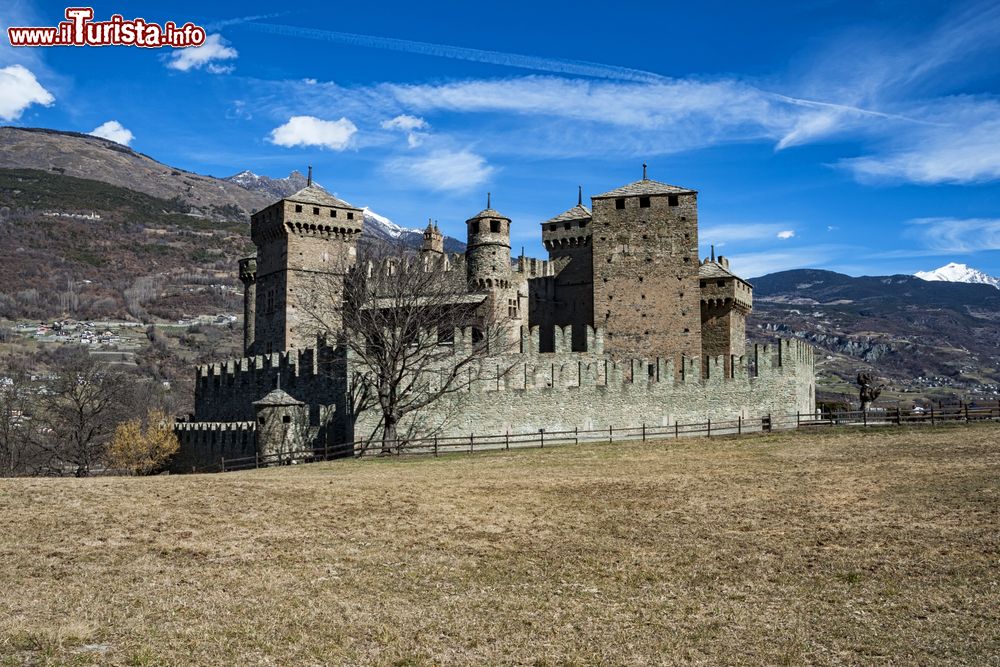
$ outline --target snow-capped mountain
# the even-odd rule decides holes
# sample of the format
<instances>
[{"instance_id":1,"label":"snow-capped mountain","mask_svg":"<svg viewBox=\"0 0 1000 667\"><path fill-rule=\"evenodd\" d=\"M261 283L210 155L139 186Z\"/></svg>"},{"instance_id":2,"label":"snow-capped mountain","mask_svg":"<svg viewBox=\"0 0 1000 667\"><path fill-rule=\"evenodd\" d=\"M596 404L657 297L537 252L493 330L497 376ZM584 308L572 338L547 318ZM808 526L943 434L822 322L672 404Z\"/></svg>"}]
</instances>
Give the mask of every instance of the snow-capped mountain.
<instances>
[{"instance_id":1,"label":"snow-capped mountain","mask_svg":"<svg viewBox=\"0 0 1000 667\"><path fill-rule=\"evenodd\" d=\"M286 178L274 178L258 175L251 171L245 170L238 174L222 179L241 186L248 190L271 196L277 199L288 196L305 187L308 179L300 172L294 169Z\"/></svg>"},{"instance_id":2,"label":"snow-capped mountain","mask_svg":"<svg viewBox=\"0 0 1000 667\"><path fill-rule=\"evenodd\" d=\"M913 274L918 278L929 281L959 282L977 284L986 284L1000 289L1000 278L995 277L961 263L953 262L931 271L919 272Z\"/></svg>"},{"instance_id":3,"label":"snow-capped mountain","mask_svg":"<svg viewBox=\"0 0 1000 667\"><path fill-rule=\"evenodd\" d=\"M258 175L251 171L247 170L223 179L236 184L248 190L266 195L276 200L293 194L307 185L307 179L299 170L292 171L287 178L274 178ZM363 236L393 242L399 241L409 247L419 248L423 240L423 228L405 228L395 223L390 219L364 207L363 212L365 224ZM446 252L464 252L465 245L459 240L446 235L444 242ZM313 185L325 190L325 188L314 180Z\"/></svg>"}]
</instances>

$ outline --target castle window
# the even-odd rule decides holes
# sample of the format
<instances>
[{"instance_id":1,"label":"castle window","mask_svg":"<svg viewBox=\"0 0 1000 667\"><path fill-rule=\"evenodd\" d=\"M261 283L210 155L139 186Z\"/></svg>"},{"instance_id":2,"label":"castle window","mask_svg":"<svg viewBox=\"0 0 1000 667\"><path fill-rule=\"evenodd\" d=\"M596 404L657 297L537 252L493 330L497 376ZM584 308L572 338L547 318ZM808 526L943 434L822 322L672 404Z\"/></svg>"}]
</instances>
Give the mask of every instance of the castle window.
<instances>
[{"instance_id":1,"label":"castle window","mask_svg":"<svg viewBox=\"0 0 1000 667\"><path fill-rule=\"evenodd\" d=\"M684 257L683 260L685 263L689 263L690 261L690 257Z\"/></svg>"},{"instance_id":2,"label":"castle window","mask_svg":"<svg viewBox=\"0 0 1000 667\"><path fill-rule=\"evenodd\" d=\"M641 275L638 279L640 283L643 282L644 279Z\"/></svg>"},{"instance_id":3,"label":"castle window","mask_svg":"<svg viewBox=\"0 0 1000 667\"><path fill-rule=\"evenodd\" d=\"M564 223L564 229L568 230L571 229L572 225L572 223L571 222L568 222Z\"/></svg>"},{"instance_id":4,"label":"castle window","mask_svg":"<svg viewBox=\"0 0 1000 667\"><path fill-rule=\"evenodd\" d=\"M688 333L691 331L687 328L684 328L683 331L683 333Z\"/></svg>"},{"instance_id":5,"label":"castle window","mask_svg":"<svg viewBox=\"0 0 1000 667\"><path fill-rule=\"evenodd\" d=\"M679 195L668 195L668 205L672 207L679 205Z\"/></svg>"},{"instance_id":6,"label":"castle window","mask_svg":"<svg viewBox=\"0 0 1000 667\"><path fill-rule=\"evenodd\" d=\"M336 210L332 210L332 208L329 213L329 217L333 218L337 217L337 213Z\"/></svg>"},{"instance_id":7,"label":"castle window","mask_svg":"<svg viewBox=\"0 0 1000 667\"><path fill-rule=\"evenodd\" d=\"M725 281L724 280L721 280L717 281L717 286L722 287L726 286L725 285Z\"/></svg>"},{"instance_id":8,"label":"castle window","mask_svg":"<svg viewBox=\"0 0 1000 667\"><path fill-rule=\"evenodd\" d=\"M315 215L319 215L320 210L319 207L313 207L313 214Z\"/></svg>"},{"instance_id":9,"label":"castle window","mask_svg":"<svg viewBox=\"0 0 1000 667\"><path fill-rule=\"evenodd\" d=\"M615 208L619 210L624 209L625 207L625 199L623 198L617 198L615 201Z\"/></svg>"},{"instance_id":10,"label":"castle window","mask_svg":"<svg viewBox=\"0 0 1000 667\"><path fill-rule=\"evenodd\" d=\"M557 226L556 224L552 224L551 226L550 224L550 230L551 232L555 232L557 230Z\"/></svg>"},{"instance_id":11,"label":"castle window","mask_svg":"<svg viewBox=\"0 0 1000 667\"><path fill-rule=\"evenodd\" d=\"M263 425L266 423L266 419L263 417L259 417L258 420L259 424Z\"/></svg>"},{"instance_id":12,"label":"castle window","mask_svg":"<svg viewBox=\"0 0 1000 667\"><path fill-rule=\"evenodd\" d=\"M640 197L639 202L640 208L646 208L650 207L650 199L647 195L646 197Z\"/></svg>"},{"instance_id":13,"label":"castle window","mask_svg":"<svg viewBox=\"0 0 1000 667\"><path fill-rule=\"evenodd\" d=\"M707 281L703 280L701 281L700 282L700 287L704 288L707 287Z\"/></svg>"},{"instance_id":14,"label":"castle window","mask_svg":"<svg viewBox=\"0 0 1000 667\"><path fill-rule=\"evenodd\" d=\"M302 212L302 206L297 204L296 206L295 204L295 212L300 213Z\"/></svg>"},{"instance_id":15,"label":"castle window","mask_svg":"<svg viewBox=\"0 0 1000 667\"><path fill-rule=\"evenodd\" d=\"M348 220L352 220L354 219L354 215L353 212L347 212L347 218Z\"/></svg>"},{"instance_id":16,"label":"castle window","mask_svg":"<svg viewBox=\"0 0 1000 667\"><path fill-rule=\"evenodd\" d=\"M478 220L477 220L472 223L472 233L479 233L480 229L480 225Z\"/></svg>"},{"instance_id":17,"label":"castle window","mask_svg":"<svg viewBox=\"0 0 1000 667\"><path fill-rule=\"evenodd\" d=\"M499 220L490 220L490 231L493 233L498 233L501 231L500 226L501 224Z\"/></svg>"},{"instance_id":18,"label":"castle window","mask_svg":"<svg viewBox=\"0 0 1000 667\"><path fill-rule=\"evenodd\" d=\"M580 228L584 228L587 227L588 221L586 220L581 220L579 223Z\"/></svg>"}]
</instances>

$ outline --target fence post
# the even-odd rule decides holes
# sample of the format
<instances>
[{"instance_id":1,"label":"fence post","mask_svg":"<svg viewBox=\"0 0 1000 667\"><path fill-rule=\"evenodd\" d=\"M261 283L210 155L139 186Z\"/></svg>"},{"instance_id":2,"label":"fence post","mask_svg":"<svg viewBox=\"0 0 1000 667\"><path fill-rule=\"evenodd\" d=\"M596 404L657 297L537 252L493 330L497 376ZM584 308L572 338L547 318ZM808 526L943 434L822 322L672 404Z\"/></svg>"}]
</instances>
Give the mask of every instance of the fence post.
<instances>
[{"instance_id":1,"label":"fence post","mask_svg":"<svg viewBox=\"0 0 1000 667\"><path fill-rule=\"evenodd\" d=\"M505 433L505 449L508 450L510 449L510 439L509 428Z\"/></svg>"},{"instance_id":2,"label":"fence post","mask_svg":"<svg viewBox=\"0 0 1000 667\"><path fill-rule=\"evenodd\" d=\"M674 427L675 433L675 440L679 438L679 421L675 419L675 429Z\"/></svg>"},{"instance_id":3,"label":"fence post","mask_svg":"<svg viewBox=\"0 0 1000 667\"><path fill-rule=\"evenodd\" d=\"M797 409L796 416L796 427L797 429L801 427L801 416L800 411L799 413Z\"/></svg>"},{"instance_id":4,"label":"fence post","mask_svg":"<svg viewBox=\"0 0 1000 667\"><path fill-rule=\"evenodd\" d=\"M646 426L644 422L642 424L642 441L645 442L646 438Z\"/></svg>"},{"instance_id":5,"label":"fence post","mask_svg":"<svg viewBox=\"0 0 1000 667\"><path fill-rule=\"evenodd\" d=\"M933 404L931 404L930 408L930 412L931 422L933 426L935 423L935 415L934 411Z\"/></svg>"},{"instance_id":6,"label":"fence post","mask_svg":"<svg viewBox=\"0 0 1000 667\"><path fill-rule=\"evenodd\" d=\"M742 435L742 417L740 414L738 417L738 435Z\"/></svg>"},{"instance_id":7,"label":"fence post","mask_svg":"<svg viewBox=\"0 0 1000 667\"><path fill-rule=\"evenodd\" d=\"M260 467L260 454L258 450L256 453L255 451L255 469Z\"/></svg>"},{"instance_id":8,"label":"fence post","mask_svg":"<svg viewBox=\"0 0 1000 667\"><path fill-rule=\"evenodd\" d=\"M578 433L578 426L574 426L574 444L579 444Z\"/></svg>"},{"instance_id":9,"label":"fence post","mask_svg":"<svg viewBox=\"0 0 1000 667\"><path fill-rule=\"evenodd\" d=\"M540 435L540 448L544 448L544 429L539 429Z\"/></svg>"},{"instance_id":10,"label":"fence post","mask_svg":"<svg viewBox=\"0 0 1000 667\"><path fill-rule=\"evenodd\" d=\"M438 455L438 435L435 434L433 442L433 446L434 456L437 457Z\"/></svg>"},{"instance_id":11,"label":"fence post","mask_svg":"<svg viewBox=\"0 0 1000 667\"><path fill-rule=\"evenodd\" d=\"M225 457L220 457L220 460L221 472L226 472Z\"/></svg>"},{"instance_id":12,"label":"fence post","mask_svg":"<svg viewBox=\"0 0 1000 667\"><path fill-rule=\"evenodd\" d=\"M896 413L896 421L897 425L901 425L901 411L899 406L897 404Z\"/></svg>"},{"instance_id":13,"label":"fence post","mask_svg":"<svg viewBox=\"0 0 1000 667\"><path fill-rule=\"evenodd\" d=\"M711 420L712 419L708 418L707 425L707 437L711 439Z\"/></svg>"},{"instance_id":14,"label":"fence post","mask_svg":"<svg viewBox=\"0 0 1000 667\"><path fill-rule=\"evenodd\" d=\"M613 426L609 425L609 443L613 443Z\"/></svg>"},{"instance_id":15,"label":"fence post","mask_svg":"<svg viewBox=\"0 0 1000 667\"><path fill-rule=\"evenodd\" d=\"M964 410L965 420L967 423L969 421L968 404L969 403L964 403L963 408L964 406Z\"/></svg>"},{"instance_id":16,"label":"fence post","mask_svg":"<svg viewBox=\"0 0 1000 667\"><path fill-rule=\"evenodd\" d=\"M474 449L474 433L470 433L470 453L473 453Z\"/></svg>"},{"instance_id":17,"label":"fence post","mask_svg":"<svg viewBox=\"0 0 1000 667\"><path fill-rule=\"evenodd\" d=\"M867 427L867 411L862 405L863 421L863 425Z\"/></svg>"}]
</instances>

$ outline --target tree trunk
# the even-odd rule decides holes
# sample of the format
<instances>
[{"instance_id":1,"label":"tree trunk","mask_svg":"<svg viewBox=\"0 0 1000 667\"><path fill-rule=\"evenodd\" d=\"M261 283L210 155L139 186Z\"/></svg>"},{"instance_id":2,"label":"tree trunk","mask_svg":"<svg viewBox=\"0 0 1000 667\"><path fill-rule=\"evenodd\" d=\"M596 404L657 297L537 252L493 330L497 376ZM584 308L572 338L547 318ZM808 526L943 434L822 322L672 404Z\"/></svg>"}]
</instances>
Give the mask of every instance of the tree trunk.
<instances>
[{"instance_id":1,"label":"tree trunk","mask_svg":"<svg viewBox=\"0 0 1000 667\"><path fill-rule=\"evenodd\" d=\"M397 445L396 441L397 437L397 421L393 414L384 414L384 427L382 435L382 447L379 455L391 455L393 452L393 447Z\"/></svg>"}]
</instances>

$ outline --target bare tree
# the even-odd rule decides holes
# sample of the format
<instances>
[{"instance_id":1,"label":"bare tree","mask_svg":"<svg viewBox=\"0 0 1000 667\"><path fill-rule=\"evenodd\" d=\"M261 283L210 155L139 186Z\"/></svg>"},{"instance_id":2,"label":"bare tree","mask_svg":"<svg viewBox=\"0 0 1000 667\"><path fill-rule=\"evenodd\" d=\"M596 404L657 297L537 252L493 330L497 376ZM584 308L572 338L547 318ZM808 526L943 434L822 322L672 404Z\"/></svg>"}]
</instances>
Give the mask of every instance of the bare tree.
<instances>
[{"instance_id":1,"label":"bare tree","mask_svg":"<svg viewBox=\"0 0 1000 667\"><path fill-rule=\"evenodd\" d=\"M319 325L319 334L349 350L347 370L352 419L367 409L380 411L381 453L390 454L407 435L399 430L408 416L412 428L415 415L447 395L467 388L482 377L483 359L509 352L513 335L499 315L501 310L488 292L469 293L464 272L445 271L440 258L423 257L402 246L361 246L357 263L343 278L315 291L315 304L308 308L309 314ZM454 339L455 329L472 328L472 345L458 345ZM511 370L500 364L492 364L489 378L497 379Z\"/></svg>"},{"instance_id":2,"label":"bare tree","mask_svg":"<svg viewBox=\"0 0 1000 667\"><path fill-rule=\"evenodd\" d=\"M31 412L33 396L29 376L24 370L11 365L8 375L0 376L0 476L10 476L27 473L31 470L36 441L34 437Z\"/></svg>"},{"instance_id":3,"label":"bare tree","mask_svg":"<svg viewBox=\"0 0 1000 667\"><path fill-rule=\"evenodd\" d=\"M101 365L83 351L71 357L57 372L56 376L45 388L39 400L41 410L40 419L45 428L45 436L41 441L41 446L50 456L52 470L61 472L66 465L73 466L77 477L87 476L102 460L105 446L116 425L132 411L132 378L122 371Z\"/></svg>"},{"instance_id":4,"label":"bare tree","mask_svg":"<svg viewBox=\"0 0 1000 667\"><path fill-rule=\"evenodd\" d=\"M859 372L857 379L857 383L859 386L859 397L862 411L866 412L870 410L873 402L878 398L885 386L885 383L878 383L870 373L864 372Z\"/></svg>"}]
</instances>

